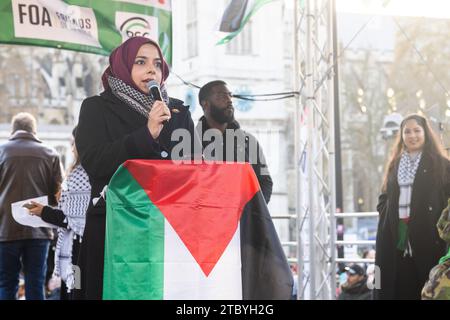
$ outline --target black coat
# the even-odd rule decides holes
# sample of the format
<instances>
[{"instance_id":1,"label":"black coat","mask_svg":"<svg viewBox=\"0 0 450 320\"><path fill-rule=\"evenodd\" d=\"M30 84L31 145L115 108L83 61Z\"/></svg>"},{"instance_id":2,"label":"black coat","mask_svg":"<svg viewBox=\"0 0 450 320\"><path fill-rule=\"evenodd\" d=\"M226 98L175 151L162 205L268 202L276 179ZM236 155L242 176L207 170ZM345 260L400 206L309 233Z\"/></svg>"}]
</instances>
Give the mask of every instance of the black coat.
<instances>
[{"instance_id":1,"label":"black coat","mask_svg":"<svg viewBox=\"0 0 450 320\"><path fill-rule=\"evenodd\" d=\"M147 127L147 119L129 107L116 97L108 90L97 96L91 97L84 100L81 108L76 138L76 145L82 165L88 174L92 188L90 205L87 211L86 224L78 264L81 270L81 290L76 290L75 299L102 299L106 206L103 198L93 207L92 199L98 197L104 186L108 184L112 176L122 163L130 159L170 159L170 154L177 141L171 141L171 134L175 129L182 128L189 130L191 137L195 137L194 125L188 107L184 106L182 101L170 98L169 107L178 109L179 113L173 113L170 121L165 124L157 141L153 139Z\"/></svg>"},{"instance_id":2,"label":"black coat","mask_svg":"<svg viewBox=\"0 0 450 320\"><path fill-rule=\"evenodd\" d=\"M410 206L411 214L408 226L408 233L414 259L418 272L419 282L424 284L428 278L429 272L438 262L439 258L445 254L446 244L439 237L436 226L437 222L450 194L450 181L444 181L443 185L435 180L430 158L427 154L423 154L414 180ZM379 219L376 244L376 265L380 268L381 284L381 289L376 289L373 296L377 299L395 299L396 263L399 215L398 206L400 192L397 177L399 162L389 174L386 192L380 195L377 210L379 214ZM450 162L447 160L447 172L450 173Z\"/></svg>"},{"instance_id":3,"label":"black coat","mask_svg":"<svg viewBox=\"0 0 450 320\"><path fill-rule=\"evenodd\" d=\"M233 161L238 161L238 154L243 155L243 161L248 162L252 162L251 164L260 185L266 203L269 203L272 194L273 182L268 169L264 154L260 145L256 138L249 133L241 129L239 123L235 120L228 124L226 129L234 130L234 135L243 137L244 145L239 141L242 139L236 139L234 147ZM199 137L202 138L202 147L204 149L213 142L207 140L204 136L206 131L210 128L204 116L203 115L200 119L196 129ZM227 142L226 135L224 132L223 137L223 158L219 161L227 161L226 155L227 147ZM251 149L250 145L256 146L255 150L257 154L255 161L251 161L250 151ZM203 155L207 158L208 158L208 155Z\"/></svg>"}]
</instances>

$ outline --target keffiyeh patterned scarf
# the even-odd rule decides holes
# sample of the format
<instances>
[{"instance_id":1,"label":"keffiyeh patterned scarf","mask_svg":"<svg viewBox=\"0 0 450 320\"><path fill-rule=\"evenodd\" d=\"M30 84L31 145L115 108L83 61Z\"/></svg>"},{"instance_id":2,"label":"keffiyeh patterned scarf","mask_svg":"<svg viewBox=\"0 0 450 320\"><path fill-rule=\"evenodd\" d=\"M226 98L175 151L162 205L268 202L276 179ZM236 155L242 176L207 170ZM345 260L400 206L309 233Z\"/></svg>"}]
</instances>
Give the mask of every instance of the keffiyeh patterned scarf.
<instances>
[{"instance_id":1,"label":"keffiyeh patterned scarf","mask_svg":"<svg viewBox=\"0 0 450 320\"><path fill-rule=\"evenodd\" d=\"M398 236L397 248L404 252L404 256L408 255L412 257L412 252L408 237L408 224L411 212L410 211L410 206L414 180L421 158L422 152L412 156L407 152L403 152L400 159L397 178L400 190L399 203L399 217Z\"/></svg>"},{"instance_id":2,"label":"keffiyeh patterned scarf","mask_svg":"<svg viewBox=\"0 0 450 320\"><path fill-rule=\"evenodd\" d=\"M134 110L148 119L148 114L153 106L154 100L151 95L146 95L142 93L134 88L128 85L121 80L112 76L108 76L108 83L114 95L125 103L129 106ZM161 94L164 102L169 106L169 98L164 84L162 84L160 88Z\"/></svg>"},{"instance_id":3,"label":"keffiyeh patterned scarf","mask_svg":"<svg viewBox=\"0 0 450 320\"><path fill-rule=\"evenodd\" d=\"M63 220L68 224L66 228L58 228L58 236L55 253L55 260L54 275L59 276L65 282L69 293L73 289L75 284L74 273L72 263L72 255L73 241L76 236L82 237L84 232L86 212L89 204L91 189L88 176L85 170L79 164L67 177L62 186L61 198L58 204L58 209L62 210L67 219Z\"/></svg>"}]
</instances>

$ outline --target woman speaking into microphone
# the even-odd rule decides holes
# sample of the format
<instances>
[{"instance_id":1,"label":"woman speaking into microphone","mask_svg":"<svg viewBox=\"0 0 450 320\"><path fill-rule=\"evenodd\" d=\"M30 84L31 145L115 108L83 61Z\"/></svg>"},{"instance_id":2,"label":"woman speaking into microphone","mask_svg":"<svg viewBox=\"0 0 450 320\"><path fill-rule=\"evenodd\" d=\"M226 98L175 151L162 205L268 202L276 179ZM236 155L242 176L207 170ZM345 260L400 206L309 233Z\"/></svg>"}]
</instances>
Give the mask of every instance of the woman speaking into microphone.
<instances>
[{"instance_id":1,"label":"woman speaking into microphone","mask_svg":"<svg viewBox=\"0 0 450 320\"><path fill-rule=\"evenodd\" d=\"M112 52L109 58L109 65L102 77L104 91L99 95L87 98L82 102L76 138L76 144L82 165L88 174L92 188L90 205L87 212L85 229L78 262L81 272L81 289L74 294L77 299L102 299L106 210L106 202L100 195L120 165L128 159L171 159L171 149L179 142L171 141L171 135L174 130L183 128L189 131L192 140L195 136L194 126L189 110L180 100L169 98L164 84L170 72L168 66L157 43L145 37L133 37L126 41ZM161 101L151 95L149 87L149 81L155 81L160 87Z\"/></svg>"}]
</instances>

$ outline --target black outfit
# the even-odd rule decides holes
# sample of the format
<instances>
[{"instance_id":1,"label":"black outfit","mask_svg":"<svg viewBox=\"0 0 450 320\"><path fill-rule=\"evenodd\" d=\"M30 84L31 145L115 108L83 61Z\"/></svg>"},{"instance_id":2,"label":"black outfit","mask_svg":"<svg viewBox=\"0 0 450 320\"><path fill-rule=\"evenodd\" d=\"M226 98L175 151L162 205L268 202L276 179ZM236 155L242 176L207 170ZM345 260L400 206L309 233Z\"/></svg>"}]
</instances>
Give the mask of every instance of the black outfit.
<instances>
[{"instance_id":1,"label":"black outfit","mask_svg":"<svg viewBox=\"0 0 450 320\"><path fill-rule=\"evenodd\" d=\"M446 244L438 235L436 224L442 211L445 207L450 193L450 181L445 181L443 185L438 182L433 171L429 155L423 152L415 177L412 190L410 209L411 214L408 225L408 235L412 250L412 257L404 257L403 253L397 249L398 235L399 212L398 205L400 192L397 177L399 162L388 176L387 191L380 195L377 210L379 214L379 219L376 244L376 265L380 268L381 276L381 289L374 289L374 299L420 299L421 289L428 278L429 272L438 262L440 257L446 254ZM447 160L447 172L450 173L450 162Z\"/></svg>"},{"instance_id":2,"label":"black outfit","mask_svg":"<svg viewBox=\"0 0 450 320\"><path fill-rule=\"evenodd\" d=\"M357 282L352 285L344 284L342 287L342 291L338 298L338 300L371 300L372 298L372 293L370 289L368 288L367 283L367 276L364 276L361 280Z\"/></svg>"},{"instance_id":3,"label":"black outfit","mask_svg":"<svg viewBox=\"0 0 450 320\"><path fill-rule=\"evenodd\" d=\"M241 129L239 123L235 120L228 124L226 129L234 130L236 136L243 135L243 139L237 139L234 144L234 157L233 161L238 161L238 153L242 154L244 151L245 162L251 162L249 152L250 150L249 145L253 144L257 146L256 150L258 155L256 163L251 164L258 180L264 197L267 203L269 202L272 194L273 181L268 171L267 164L262 149L254 136ZM206 119L203 115L199 120L199 124L197 127L198 136L203 137L206 130L210 129ZM226 148L227 144L225 132L223 135L223 158L219 161L226 161ZM206 141L202 139L203 150L210 144L215 141ZM239 144L240 141L245 141L245 147ZM208 158L208 155L204 156Z\"/></svg>"},{"instance_id":4,"label":"black outfit","mask_svg":"<svg viewBox=\"0 0 450 320\"><path fill-rule=\"evenodd\" d=\"M94 207L92 199L98 197L104 186L108 184L112 176L121 164L130 159L171 159L171 149L179 142L171 140L171 134L175 129L182 128L189 130L191 137L195 137L194 125L188 107L184 106L182 101L170 98L168 107L178 109L179 113L173 113L170 121L165 124L158 139L154 140L147 127L147 119L114 96L111 91L107 90L100 95L85 99L81 107L76 139L76 145L82 165L89 177L91 185L91 200L86 215L86 223L78 263L81 270L81 290L75 290L75 299L101 299L103 283L104 249L106 213L106 203L102 198Z\"/></svg>"},{"instance_id":5,"label":"black outfit","mask_svg":"<svg viewBox=\"0 0 450 320\"><path fill-rule=\"evenodd\" d=\"M48 206L44 206L43 211L42 209L41 217L44 221L55 225L59 227L66 228L67 228L67 223L65 222L64 221L66 217L63 212L62 210L52 208L52 207Z\"/></svg>"}]
</instances>

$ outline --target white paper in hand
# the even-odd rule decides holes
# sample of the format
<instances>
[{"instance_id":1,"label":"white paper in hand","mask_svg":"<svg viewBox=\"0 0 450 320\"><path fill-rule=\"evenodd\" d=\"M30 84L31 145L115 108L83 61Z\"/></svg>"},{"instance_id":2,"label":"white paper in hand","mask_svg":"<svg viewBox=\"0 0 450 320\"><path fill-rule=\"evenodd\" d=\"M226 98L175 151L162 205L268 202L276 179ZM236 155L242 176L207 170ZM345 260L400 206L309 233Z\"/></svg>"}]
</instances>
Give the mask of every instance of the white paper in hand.
<instances>
[{"instance_id":1,"label":"white paper in hand","mask_svg":"<svg viewBox=\"0 0 450 320\"><path fill-rule=\"evenodd\" d=\"M32 216L27 209L23 207L23 203L29 203L30 201L34 201L40 203L44 205L48 205L48 199L46 195L41 197L33 198L17 202L11 204L12 214L15 221L22 225L33 227L42 227L55 228L56 226L43 221L40 216Z\"/></svg>"}]
</instances>

